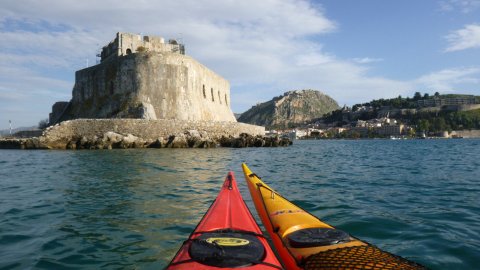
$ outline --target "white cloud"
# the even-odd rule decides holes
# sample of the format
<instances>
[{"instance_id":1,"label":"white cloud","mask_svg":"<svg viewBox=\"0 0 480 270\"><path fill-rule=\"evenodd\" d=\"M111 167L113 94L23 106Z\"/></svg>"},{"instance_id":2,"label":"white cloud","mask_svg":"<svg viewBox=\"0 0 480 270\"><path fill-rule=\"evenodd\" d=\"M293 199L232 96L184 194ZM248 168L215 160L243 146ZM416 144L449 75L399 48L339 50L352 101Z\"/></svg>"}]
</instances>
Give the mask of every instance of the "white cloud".
<instances>
[{"instance_id":1,"label":"white cloud","mask_svg":"<svg viewBox=\"0 0 480 270\"><path fill-rule=\"evenodd\" d=\"M298 66L316 66L329 63L330 62L335 61L334 57L327 54L323 54L318 52L310 52L312 53L302 54L297 56L295 63Z\"/></svg>"},{"instance_id":2,"label":"white cloud","mask_svg":"<svg viewBox=\"0 0 480 270\"><path fill-rule=\"evenodd\" d=\"M458 10L463 13L469 13L474 11L479 8L480 8L480 0L447 0L445 1L441 1L439 2L440 8L440 10L448 12Z\"/></svg>"},{"instance_id":3,"label":"white cloud","mask_svg":"<svg viewBox=\"0 0 480 270\"><path fill-rule=\"evenodd\" d=\"M355 58L352 60L356 63L361 64L367 64L377 62L381 62L384 60L381 58L373 58L365 57L363 58Z\"/></svg>"},{"instance_id":4,"label":"white cloud","mask_svg":"<svg viewBox=\"0 0 480 270\"><path fill-rule=\"evenodd\" d=\"M445 69L422 76L416 80L414 82L418 89L431 89L435 91L444 92L453 92L458 91L458 87L466 85L478 85L480 82L480 67L467 67L465 68ZM476 91L478 92L478 88Z\"/></svg>"},{"instance_id":5,"label":"white cloud","mask_svg":"<svg viewBox=\"0 0 480 270\"><path fill-rule=\"evenodd\" d=\"M480 24L470 24L461 29L455 31L446 36L447 41L449 42L449 46L445 50L445 52L450 52L457 51L474 48L480 48Z\"/></svg>"}]
</instances>

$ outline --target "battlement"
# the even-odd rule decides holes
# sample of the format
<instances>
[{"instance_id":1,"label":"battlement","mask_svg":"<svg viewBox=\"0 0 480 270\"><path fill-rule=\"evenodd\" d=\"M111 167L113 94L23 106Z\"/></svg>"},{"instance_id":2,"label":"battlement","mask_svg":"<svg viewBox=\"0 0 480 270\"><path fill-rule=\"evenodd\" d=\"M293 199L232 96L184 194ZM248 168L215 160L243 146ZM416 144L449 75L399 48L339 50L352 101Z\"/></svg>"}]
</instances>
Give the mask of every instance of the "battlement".
<instances>
[{"instance_id":1,"label":"battlement","mask_svg":"<svg viewBox=\"0 0 480 270\"><path fill-rule=\"evenodd\" d=\"M176 39L171 39L166 43L163 37L148 36L144 36L135 34L118 32L115 39L107 45L102 48L102 53L96 56L101 57L101 62L114 57L122 56L140 52L167 52L178 53L184 55L185 53L185 49L184 44L179 43Z\"/></svg>"}]
</instances>

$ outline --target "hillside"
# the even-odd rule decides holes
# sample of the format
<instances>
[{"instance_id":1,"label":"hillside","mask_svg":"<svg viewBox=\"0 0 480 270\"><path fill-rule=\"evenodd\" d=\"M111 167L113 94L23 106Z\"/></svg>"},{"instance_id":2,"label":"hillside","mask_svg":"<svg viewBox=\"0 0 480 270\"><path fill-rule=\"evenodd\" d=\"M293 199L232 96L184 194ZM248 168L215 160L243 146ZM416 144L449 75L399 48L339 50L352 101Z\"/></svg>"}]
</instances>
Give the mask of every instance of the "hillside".
<instances>
[{"instance_id":1,"label":"hillside","mask_svg":"<svg viewBox=\"0 0 480 270\"><path fill-rule=\"evenodd\" d=\"M258 104L242 114L238 119L239 122L247 123L269 127L289 127L304 123L316 118L323 116L323 115L339 108L338 104L335 100L319 91L313 90L301 90L297 91L293 91L285 92L282 96L276 97L269 101Z\"/></svg>"},{"instance_id":2,"label":"hillside","mask_svg":"<svg viewBox=\"0 0 480 270\"><path fill-rule=\"evenodd\" d=\"M389 99L380 99L371 101L366 103L353 105L351 109L347 107L330 112L319 120L324 123L340 126L349 126L359 120L366 121L388 117L398 120L400 123L412 126L417 130L436 133L446 131L472 129L480 129L480 96L457 94L440 95L438 92L431 96L427 93L423 96L417 91L414 96L405 98L400 97Z\"/></svg>"}]
</instances>

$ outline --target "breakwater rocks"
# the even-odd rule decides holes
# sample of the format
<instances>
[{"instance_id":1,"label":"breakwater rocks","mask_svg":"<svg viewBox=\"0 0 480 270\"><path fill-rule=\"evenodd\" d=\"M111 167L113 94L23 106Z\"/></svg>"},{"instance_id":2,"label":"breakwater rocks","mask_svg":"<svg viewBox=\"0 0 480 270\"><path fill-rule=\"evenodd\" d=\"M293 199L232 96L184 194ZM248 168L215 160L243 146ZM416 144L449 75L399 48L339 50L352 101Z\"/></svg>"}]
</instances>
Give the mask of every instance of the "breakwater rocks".
<instances>
[{"instance_id":1,"label":"breakwater rocks","mask_svg":"<svg viewBox=\"0 0 480 270\"><path fill-rule=\"evenodd\" d=\"M129 148L202 148L225 147L269 147L286 146L292 143L288 138L264 137L264 127L234 122L196 121L166 120L124 119L79 119L64 122L46 129L40 137L23 139L0 139L0 148L5 149L111 149L118 148L122 149Z\"/></svg>"},{"instance_id":2,"label":"breakwater rocks","mask_svg":"<svg viewBox=\"0 0 480 270\"><path fill-rule=\"evenodd\" d=\"M40 141L40 139L36 137L32 138L0 138L0 149L50 149L47 145Z\"/></svg>"},{"instance_id":3,"label":"breakwater rocks","mask_svg":"<svg viewBox=\"0 0 480 270\"><path fill-rule=\"evenodd\" d=\"M8 139L0 139L0 149L116 149L139 148L205 148L228 147L238 148L247 147L275 147L288 146L292 144L291 140L286 138L258 136L254 136L244 133L237 137L228 137L224 136L218 139L212 139L207 136L202 136L196 131L191 131L187 133L169 136L166 138L160 137L154 140L146 139L129 134L124 135L113 132L108 132L100 137L95 136L91 137L77 137L71 138L67 143L50 142L44 138Z\"/></svg>"}]
</instances>

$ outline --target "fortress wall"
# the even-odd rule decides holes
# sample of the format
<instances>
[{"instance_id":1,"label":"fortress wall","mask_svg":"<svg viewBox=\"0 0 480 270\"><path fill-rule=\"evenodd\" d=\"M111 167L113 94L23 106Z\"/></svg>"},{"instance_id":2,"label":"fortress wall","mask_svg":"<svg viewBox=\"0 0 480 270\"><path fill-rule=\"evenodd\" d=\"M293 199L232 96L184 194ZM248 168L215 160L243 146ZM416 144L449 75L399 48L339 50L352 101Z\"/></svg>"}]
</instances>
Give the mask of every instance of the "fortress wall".
<instances>
[{"instance_id":1,"label":"fortress wall","mask_svg":"<svg viewBox=\"0 0 480 270\"><path fill-rule=\"evenodd\" d=\"M459 105L458 111L466 111L480 109L480 104L468 104L464 105Z\"/></svg>"},{"instance_id":2,"label":"fortress wall","mask_svg":"<svg viewBox=\"0 0 480 270\"><path fill-rule=\"evenodd\" d=\"M173 53L166 53L150 52L136 54L115 58L76 72L76 81L72 94L72 103L67 116L63 120L81 118L137 118L160 119L199 120L228 121L237 122L230 108L230 87L228 81L213 72L190 57Z\"/></svg>"},{"instance_id":3,"label":"fortress wall","mask_svg":"<svg viewBox=\"0 0 480 270\"><path fill-rule=\"evenodd\" d=\"M130 57L115 58L109 61L103 62L95 66L77 71L75 83L72 93L72 101L69 119L76 118L107 118L114 117L123 110L127 110L130 106L134 105L135 89L137 89L139 84L135 75L135 57Z\"/></svg>"},{"instance_id":4,"label":"fortress wall","mask_svg":"<svg viewBox=\"0 0 480 270\"><path fill-rule=\"evenodd\" d=\"M188 131L195 130L201 134L205 134L212 139L218 139L224 136L231 136L236 137L242 133L247 133L251 135L265 135L265 127L235 122L192 121L170 120L121 119L76 119L78 120L65 121L49 128L43 134L48 140L59 141L64 141L72 138L85 136L90 137L96 136L101 137L107 132L111 131L122 134L130 134L145 139L154 140L160 137L167 137L171 135L183 134Z\"/></svg>"},{"instance_id":5,"label":"fortress wall","mask_svg":"<svg viewBox=\"0 0 480 270\"><path fill-rule=\"evenodd\" d=\"M52 111L49 115L49 123L54 123L58 121L61 117L69 104L69 102L56 102L52 107Z\"/></svg>"},{"instance_id":6,"label":"fortress wall","mask_svg":"<svg viewBox=\"0 0 480 270\"><path fill-rule=\"evenodd\" d=\"M117 33L116 40L113 42L118 42L119 46L119 50L118 55L125 55L130 54L126 51L130 50L130 53L136 53L141 46L148 51L163 52L171 52L180 46L176 44L171 44L165 43L165 39L161 37L147 36L143 36L135 34L127 33Z\"/></svg>"},{"instance_id":7,"label":"fortress wall","mask_svg":"<svg viewBox=\"0 0 480 270\"><path fill-rule=\"evenodd\" d=\"M466 138L480 138L480 130L457 130L451 132L450 136L456 136Z\"/></svg>"},{"instance_id":8,"label":"fortress wall","mask_svg":"<svg viewBox=\"0 0 480 270\"><path fill-rule=\"evenodd\" d=\"M136 34L128 33L124 33L118 32L115 39L107 45L102 48L101 57L102 62L113 58L119 56L123 56L138 52L139 50L161 52L179 52L184 54L184 48L182 44L178 44L175 40L166 44L164 38L160 37L152 36L143 36Z\"/></svg>"},{"instance_id":9,"label":"fortress wall","mask_svg":"<svg viewBox=\"0 0 480 270\"><path fill-rule=\"evenodd\" d=\"M230 108L230 87L228 81L213 72L190 57L177 54L164 54L145 57L138 64L137 75L142 76L139 94L139 102L152 104L158 119L204 120L223 121L236 121L236 120Z\"/></svg>"}]
</instances>

